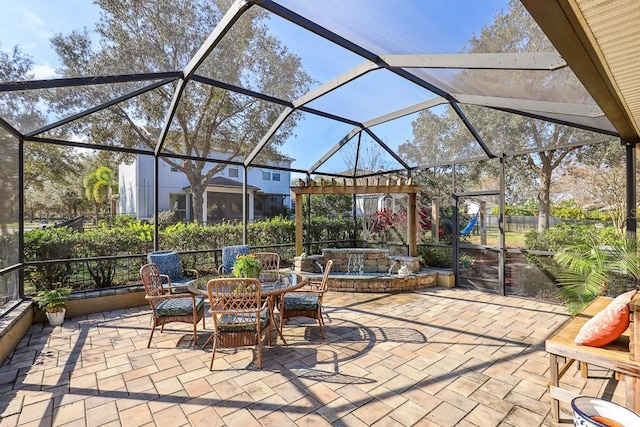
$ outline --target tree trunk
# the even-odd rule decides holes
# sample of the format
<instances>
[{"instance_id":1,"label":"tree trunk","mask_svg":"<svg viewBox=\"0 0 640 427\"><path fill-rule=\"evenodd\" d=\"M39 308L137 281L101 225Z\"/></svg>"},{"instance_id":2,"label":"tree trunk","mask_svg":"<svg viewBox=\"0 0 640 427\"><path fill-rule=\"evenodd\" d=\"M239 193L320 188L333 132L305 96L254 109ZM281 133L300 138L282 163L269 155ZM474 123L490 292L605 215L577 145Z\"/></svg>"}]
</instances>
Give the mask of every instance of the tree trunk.
<instances>
[{"instance_id":1,"label":"tree trunk","mask_svg":"<svg viewBox=\"0 0 640 427\"><path fill-rule=\"evenodd\" d=\"M542 168L540 170L540 185L538 193L539 210L537 231L540 233L549 228L550 222L551 206L550 197L550 193L552 169L548 162L543 162Z\"/></svg>"},{"instance_id":2,"label":"tree trunk","mask_svg":"<svg viewBox=\"0 0 640 427\"><path fill-rule=\"evenodd\" d=\"M199 224L203 224L203 209L204 199L205 185L200 182L195 182L195 180L191 182L192 198L192 208L193 220Z\"/></svg>"}]
</instances>

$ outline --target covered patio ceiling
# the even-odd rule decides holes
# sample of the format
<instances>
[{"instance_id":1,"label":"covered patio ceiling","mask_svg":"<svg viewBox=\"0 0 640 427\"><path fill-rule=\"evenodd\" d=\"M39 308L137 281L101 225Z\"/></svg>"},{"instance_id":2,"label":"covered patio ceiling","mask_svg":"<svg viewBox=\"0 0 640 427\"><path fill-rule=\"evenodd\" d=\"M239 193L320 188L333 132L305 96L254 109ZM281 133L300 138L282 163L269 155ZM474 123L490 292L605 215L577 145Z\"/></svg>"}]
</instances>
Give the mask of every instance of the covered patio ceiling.
<instances>
[{"instance_id":1,"label":"covered patio ceiling","mask_svg":"<svg viewBox=\"0 0 640 427\"><path fill-rule=\"evenodd\" d=\"M602 2L591 0L521 1L550 40L540 51L524 51L521 43L510 48L481 46L481 53L471 49L471 42L510 6L507 0L477 3L464 0L450 2L330 0L321 3L298 0L237 0L225 11L195 54L174 68L138 61L99 62L56 79L0 82L0 127L19 140L187 159L202 159L251 167L274 167L274 153L293 159L292 167L277 167L299 173L353 177L395 171L407 171L436 164L411 163L399 154L400 147L412 139L412 124L424 110L440 114L448 108L468 128L470 148L462 155L440 160L439 164L496 157L503 152L499 144L489 144L478 124L469 119L468 108L486 108L580 128L636 142L639 137L640 104L636 70L640 52L635 35L639 8L634 1ZM244 145L242 157L217 154L215 142L209 151L194 151L179 142L167 142L178 128L176 114L190 107L190 89L212 87L246 105L257 104L272 113L267 119L266 131L238 143ZM243 36L242 28L259 15L266 19L268 35L297 57L309 80L303 93L280 90L290 82L262 85L247 70L235 75L219 65L220 57ZM129 140L97 140L92 134L92 119L112 113L123 117L118 125ZM170 94L160 105L162 120L141 117L136 105L140 98ZM10 106L35 96L38 121L31 115L16 116ZM382 151L384 168L366 171L362 157L368 149ZM178 25L174 37L184 37ZM223 137L233 139L238 136L229 133Z\"/></svg>"},{"instance_id":2,"label":"covered patio ceiling","mask_svg":"<svg viewBox=\"0 0 640 427\"><path fill-rule=\"evenodd\" d=\"M534 0L521 0L527 9L600 107L623 140L638 143L640 127L640 75L637 71L640 65L640 45L639 41L640 4L632 0L609 1L593 0L551 0L542 2Z\"/></svg>"}]
</instances>

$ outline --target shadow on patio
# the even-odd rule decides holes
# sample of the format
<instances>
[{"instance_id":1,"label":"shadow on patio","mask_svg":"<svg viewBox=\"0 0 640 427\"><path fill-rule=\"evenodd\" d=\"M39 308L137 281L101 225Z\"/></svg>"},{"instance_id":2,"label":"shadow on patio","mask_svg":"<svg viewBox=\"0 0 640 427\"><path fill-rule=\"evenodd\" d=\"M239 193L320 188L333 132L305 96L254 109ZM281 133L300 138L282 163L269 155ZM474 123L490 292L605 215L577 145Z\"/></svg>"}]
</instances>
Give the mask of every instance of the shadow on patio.
<instances>
[{"instance_id":1,"label":"shadow on patio","mask_svg":"<svg viewBox=\"0 0 640 427\"><path fill-rule=\"evenodd\" d=\"M354 294L329 292L326 297L326 340L322 340L314 320L290 321L283 331L290 345L263 347L263 370L256 369L253 350L222 351L216 357L213 371L208 370L211 348L191 347L189 326L172 324L146 348L150 325L148 306L67 320L61 328L35 324L0 370L0 425L137 425L154 424L187 425L358 425L513 426L552 425L547 387L549 363L543 339L568 317L560 305L458 289L433 288L406 294ZM564 381L576 393L603 396L622 404L625 393L606 372L593 371L597 377L585 382L577 370L566 375ZM563 422L570 424L571 410L562 405ZM204 342L210 331L199 332L199 344Z\"/></svg>"}]
</instances>

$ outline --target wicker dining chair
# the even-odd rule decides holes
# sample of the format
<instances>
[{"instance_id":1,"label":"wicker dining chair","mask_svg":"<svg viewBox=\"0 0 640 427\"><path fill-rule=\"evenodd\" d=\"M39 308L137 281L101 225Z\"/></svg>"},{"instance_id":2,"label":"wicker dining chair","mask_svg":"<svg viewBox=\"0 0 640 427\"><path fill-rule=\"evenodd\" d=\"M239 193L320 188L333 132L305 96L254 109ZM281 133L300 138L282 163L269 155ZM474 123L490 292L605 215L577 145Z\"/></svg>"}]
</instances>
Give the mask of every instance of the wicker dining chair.
<instances>
[{"instance_id":1,"label":"wicker dining chair","mask_svg":"<svg viewBox=\"0 0 640 427\"><path fill-rule=\"evenodd\" d=\"M152 263L157 265L163 279L164 286L169 289L171 293L188 293L187 286L196 279L199 278L199 272L194 269L183 269L178 252L170 250L162 250L149 253L147 256L148 263Z\"/></svg>"},{"instance_id":2,"label":"wicker dining chair","mask_svg":"<svg viewBox=\"0 0 640 427\"><path fill-rule=\"evenodd\" d=\"M262 282L276 282L280 277L280 256L278 253L268 252L259 252L251 254L260 260L262 270L260 280Z\"/></svg>"},{"instance_id":3,"label":"wicker dining chair","mask_svg":"<svg viewBox=\"0 0 640 427\"><path fill-rule=\"evenodd\" d=\"M323 296L327 289L328 277L333 264L333 260L328 260L325 266L322 281L311 281L295 291L287 293L280 300L279 309L282 326L287 319L295 317L307 317L315 319L318 321L322 338L324 339L324 324L322 308Z\"/></svg>"},{"instance_id":4,"label":"wicker dining chair","mask_svg":"<svg viewBox=\"0 0 640 427\"><path fill-rule=\"evenodd\" d=\"M262 355L261 346L262 334L268 327L270 335L269 313L267 301L262 302L260 282L256 279L248 278L218 278L210 280L207 284L207 291L211 307L210 311L214 325L214 331L203 347L213 340L213 347L210 365L210 371L212 368L217 348L236 348L255 345L257 350L257 366L262 369Z\"/></svg>"},{"instance_id":5,"label":"wicker dining chair","mask_svg":"<svg viewBox=\"0 0 640 427\"><path fill-rule=\"evenodd\" d=\"M140 270L140 274L146 293L146 297L153 311L152 328L147 347L149 348L152 340L155 329L159 325L163 333L165 324L173 322L184 322L193 324L193 343L197 345L197 323L201 318L203 323L203 330L205 327L204 304L204 297L186 293L172 294L171 290L163 286L163 276L160 272L156 264L151 263L142 266Z\"/></svg>"}]
</instances>

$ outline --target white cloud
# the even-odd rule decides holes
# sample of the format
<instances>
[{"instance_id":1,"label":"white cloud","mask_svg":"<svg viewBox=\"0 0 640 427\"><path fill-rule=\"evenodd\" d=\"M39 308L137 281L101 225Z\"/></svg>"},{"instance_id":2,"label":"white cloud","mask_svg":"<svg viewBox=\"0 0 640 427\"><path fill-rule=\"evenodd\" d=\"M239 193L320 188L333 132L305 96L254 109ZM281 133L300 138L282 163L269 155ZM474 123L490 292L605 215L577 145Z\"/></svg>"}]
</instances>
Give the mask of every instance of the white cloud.
<instances>
[{"instance_id":1,"label":"white cloud","mask_svg":"<svg viewBox=\"0 0 640 427\"><path fill-rule=\"evenodd\" d=\"M24 7L22 7L17 11L20 15L20 19L22 26L33 34L37 35L39 37L48 41L53 35L53 33L47 30L45 21L35 12Z\"/></svg>"},{"instance_id":2,"label":"white cloud","mask_svg":"<svg viewBox=\"0 0 640 427\"><path fill-rule=\"evenodd\" d=\"M33 66L32 71L36 80L49 79L59 77L54 68L46 64L37 64Z\"/></svg>"}]
</instances>

